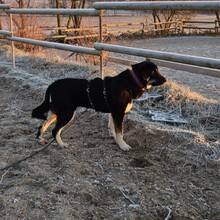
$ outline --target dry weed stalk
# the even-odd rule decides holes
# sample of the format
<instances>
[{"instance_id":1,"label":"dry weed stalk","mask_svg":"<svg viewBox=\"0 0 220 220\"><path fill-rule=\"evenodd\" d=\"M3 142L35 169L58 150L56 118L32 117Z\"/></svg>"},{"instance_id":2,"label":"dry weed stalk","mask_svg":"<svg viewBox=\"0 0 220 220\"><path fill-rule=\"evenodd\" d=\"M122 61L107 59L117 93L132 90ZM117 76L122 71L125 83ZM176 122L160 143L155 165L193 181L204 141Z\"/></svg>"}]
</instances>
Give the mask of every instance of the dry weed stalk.
<instances>
[{"instance_id":1,"label":"dry weed stalk","mask_svg":"<svg viewBox=\"0 0 220 220\"><path fill-rule=\"evenodd\" d=\"M5 175L9 172L10 168L6 170L6 173L5 171L1 177L0 184L4 183L3 182L3 179Z\"/></svg>"}]
</instances>

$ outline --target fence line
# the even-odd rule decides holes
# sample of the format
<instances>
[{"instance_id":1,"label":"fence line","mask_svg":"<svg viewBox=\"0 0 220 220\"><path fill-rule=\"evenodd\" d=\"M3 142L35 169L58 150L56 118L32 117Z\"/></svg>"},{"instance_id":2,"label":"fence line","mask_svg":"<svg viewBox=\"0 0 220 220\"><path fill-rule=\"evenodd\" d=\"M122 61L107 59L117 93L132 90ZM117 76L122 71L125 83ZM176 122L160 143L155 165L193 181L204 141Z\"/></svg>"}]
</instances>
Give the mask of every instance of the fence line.
<instances>
[{"instance_id":1,"label":"fence line","mask_svg":"<svg viewBox=\"0 0 220 220\"><path fill-rule=\"evenodd\" d=\"M115 45L99 43L95 43L94 46L95 49L100 50L125 54L137 56L152 58L169 61L194 65L199 66L211 68L220 69L220 60L211 58L200 57L196 56L188 55L182 55L177 53L163 52L159 51L142 49L129 47Z\"/></svg>"},{"instance_id":2,"label":"fence line","mask_svg":"<svg viewBox=\"0 0 220 220\"><path fill-rule=\"evenodd\" d=\"M220 9L220 2L212 1L178 1L180 2L171 1L165 2L159 1L155 2L95 2L93 5L95 9L108 10L185 10L196 11L194 10L201 11L219 11Z\"/></svg>"},{"instance_id":3,"label":"fence line","mask_svg":"<svg viewBox=\"0 0 220 220\"><path fill-rule=\"evenodd\" d=\"M172 21L170 22L163 22L153 23L147 24L143 22L126 23L108 24L104 24L103 27L103 36L107 36L113 34L134 33L139 33L143 34L148 33L158 33L164 31L168 31L172 30L176 33L182 31L183 21ZM63 38L65 42L69 40L79 39L86 38L95 38L99 36L98 32L99 30L99 26L92 26L94 27L78 28L73 28L61 27L49 28L46 30L62 30L63 34L59 35L59 34L48 36L48 39L58 39ZM70 34L67 34L71 32L75 32L79 33L75 36L71 36ZM169 27L165 27L166 23L172 25ZM155 29L155 26L159 26L160 28ZM132 29L128 29L128 27L131 27L132 25Z\"/></svg>"},{"instance_id":4,"label":"fence line","mask_svg":"<svg viewBox=\"0 0 220 220\"><path fill-rule=\"evenodd\" d=\"M187 29L201 29L210 30L214 30L216 35L217 35L219 31L217 30L220 29L220 25L219 24L220 20L215 20L213 21L183 21L182 28L184 29L182 30ZM213 27L197 26L186 26L186 24L213 24Z\"/></svg>"},{"instance_id":5,"label":"fence line","mask_svg":"<svg viewBox=\"0 0 220 220\"><path fill-rule=\"evenodd\" d=\"M95 9L9 9L11 5L5 4L0 4L0 9L4 9L5 12L10 15L10 32L8 31L1 30L0 34L6 36L6 39L11 41L12 47L12 54L14 54L14 49L13 45L14 41L31 44L48 47L56 49L66 50L79 53L84 53L97 56L100 56L100 70L102 78L103 76L103 55L102 51L108 51L139 56L159 59L160 60L169 61L188 64L205 67L212 68L220 69L220 60L216 59L201 57L192 56L166 52L146 50L142 49L128 47L124 47L116 45L102 44L103 34L103 27L102 23L103 9L114 10L122 9L125 10L192 10L215 11L220 10L220 2L212 1L201 1L196 2L192 1L193 2L95 2L93 5ZM74 15L95 16L99 16L99 33L100 43L95 43L93 48L89 48L69 45L57 43L35 40L13 36L12 27L12 14L52 14L59 15L57 14L68 15Z\"/></svg>"},{"instance_id":6,"label":"fence line","mask_svg":"<svg viewBox=\"0 0 220 220\"><path fill-rule=\"evenodd\" d=\"M179 70L189 72L197 73L203 75L207 75L207 71L209 74L209 76L216 77L220 77L220 70L216 69L212 69L204 67L196 66L180 63L172 62L170 61L160 60L152 58L153 59L149 59L156 64L156 65L168 68ZM123 58L113 57L112 56L108 58L109 61L123 65L130 66L136 63L134 60L122 59Z\"/></svg>"},{"instance_id":7,"label":"fence line","mask_svg":"<svg viewBox=\"0 0 220 220\"><path fill-rule=\"evenodd\" d=\"M68 51L79 53L83 53L92 55L96 56L100 56L100 51L96 50L92 48L83 47L71 45L59 43L49 42L37 40L30 39L26 38L16 37L7 37L9 40L18 42L23 43L31 44L41 46L55 49L59 49L63 50Z\"/></svg>"}]
</instances>

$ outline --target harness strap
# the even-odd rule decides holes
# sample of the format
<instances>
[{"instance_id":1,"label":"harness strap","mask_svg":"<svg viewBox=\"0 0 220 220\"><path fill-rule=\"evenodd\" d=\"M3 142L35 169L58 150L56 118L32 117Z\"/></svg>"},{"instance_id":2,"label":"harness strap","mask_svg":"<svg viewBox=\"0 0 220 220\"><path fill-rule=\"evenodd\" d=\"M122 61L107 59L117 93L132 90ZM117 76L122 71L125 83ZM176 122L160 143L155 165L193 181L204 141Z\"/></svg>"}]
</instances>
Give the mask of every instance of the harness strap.
<instances>
[{"instance_id":1,"label":"harness strap","mask_svg":"<svg viewBox=\"0 0 220 220\"><path fill-rule=\"evenodd\" d=\"M91 108L95 109L95 107L93 103L92 99L90 95L90 89L92 80L90 80L88 81L87 90L86 88L88 98ZM110 110L110 106L107 98L107 94L105 84L105 78L103 81L103 96L106 104L109 110Z\"/></svg>"},{"instance_id":2,"label":"harness strap","mask_svg":"<svg viewBox=\"0 0 220 220\"><path fill-rule=\"evenodd\" d=\"M103 95L107 106L110 111L110 106L107 98L107 94L105 84L105 78L103 81Z\"/></svg>"},{"instance_id":3,"label":"harness strap","mask_svg":"<svg viewBox=\"0 0 220 220\"><path fill-rule=\"evenodd\" d=\"M90 105L94 110L95 108L93 104L92 100L90 96L90 90L91 82L92 81L88 80L88 83L86 91L87 91L88 98Z\"/></svg>"}]
</instances>

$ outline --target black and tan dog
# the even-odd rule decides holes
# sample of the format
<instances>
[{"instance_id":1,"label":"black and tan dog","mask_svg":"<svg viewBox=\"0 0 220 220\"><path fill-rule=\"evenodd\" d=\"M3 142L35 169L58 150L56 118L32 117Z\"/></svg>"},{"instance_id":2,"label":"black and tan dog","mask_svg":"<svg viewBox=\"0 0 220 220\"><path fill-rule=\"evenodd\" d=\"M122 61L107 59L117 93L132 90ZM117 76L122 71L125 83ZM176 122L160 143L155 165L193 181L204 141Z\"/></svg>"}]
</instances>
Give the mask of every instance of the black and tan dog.
<instances>
[{"instance_id":1,"label":"black and tan dog","mask_svg":"<svg viewBox=\"0 0 220 220\"><path fill-rule=\"evenodd\" d=\"M39 128L37 137L41 142L43 134L52 123L56 121L56 125L52 131L53 136L61 147L66 147L69 145L63 142L60 136L63 128L73 119L74 113L77 107L82 107L95 109L97 112L110 113L108 126L111 133L122 150L127 151L131 148L123 139L123 119L125 114L131 109L133 101L132 100L140 97L146 89L148 87L162 85L166 80L159 72L157 66L148 60L143 62L133 65L131 70L128 69L113 77L107 77L103 80L100 78L96 78L92 80L68 78L57 80L49 86L46 92L45 99L42 104L33 110L32 117L45 120Z\"/></svg>"}]
</instances>

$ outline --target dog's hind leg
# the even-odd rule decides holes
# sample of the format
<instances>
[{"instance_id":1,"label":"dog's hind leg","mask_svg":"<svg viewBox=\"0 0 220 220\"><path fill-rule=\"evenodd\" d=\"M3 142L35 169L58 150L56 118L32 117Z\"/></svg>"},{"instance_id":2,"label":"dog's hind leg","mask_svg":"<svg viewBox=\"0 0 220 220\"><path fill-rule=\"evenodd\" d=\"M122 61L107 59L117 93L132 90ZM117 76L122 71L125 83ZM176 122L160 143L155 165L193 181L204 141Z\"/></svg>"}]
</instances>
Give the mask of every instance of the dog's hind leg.
<instances>
[{"instance_id":1,"label":"dog's hind leg","mask_svg":"<svg viewBox=\"0 0 220 220\"><path fill-rule=\"evenodd\" d=\"M113 120L115 129L115 139L120 148L125 151L129 151L131 148L123 139L123 119L124 115L120 115L122 116L113 116Z\"/></svg>"},{"instance_id":2,"label":"dog's hind leg","mask_svg":"<svg viewBox=\"0 0 220 220\"><path fill-rule=\"evenodd\" d=\"M48 114L47 121L46 119L40 127L39 127L37 135L37 138L40 143L44 141L43 136L44 132L49 128L49 126L57 120L57 116L53 113L49 112Z\"/></svg>"},{"instance_id":3,"label":"dog's hind leg","mask_svg":"<svg viewBox=\"0 0 220 220\"><path fill-rule=\"evenodd\" d=\"M75 113L73 114L69 113L69 114L65 112L65 114L59 114L59 116L57 118L57 122L55 127L52 132L53 136L57 142L61 147L68 147L69 145L68 143L64 143L61 138L61 134L63 129L73 120Z\"/></svg>"}]
</instances>

